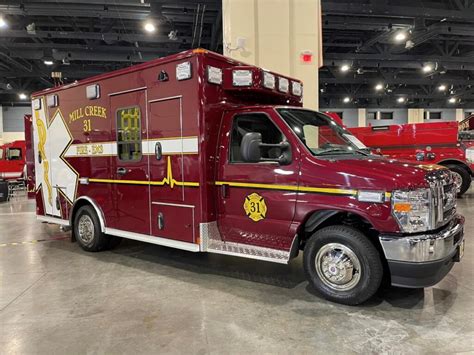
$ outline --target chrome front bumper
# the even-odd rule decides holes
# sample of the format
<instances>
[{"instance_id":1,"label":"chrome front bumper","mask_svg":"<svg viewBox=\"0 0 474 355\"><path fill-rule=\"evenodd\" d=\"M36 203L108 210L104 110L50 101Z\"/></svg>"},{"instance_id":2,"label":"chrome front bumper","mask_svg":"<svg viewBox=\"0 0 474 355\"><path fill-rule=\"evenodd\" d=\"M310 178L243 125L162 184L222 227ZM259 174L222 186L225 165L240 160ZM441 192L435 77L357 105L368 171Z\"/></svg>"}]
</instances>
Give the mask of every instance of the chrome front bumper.
<instances>
[{"instance_id":1,"label":"chrome front bumper","mask_svg":"<svg viewBox=\"0 0 474 355\"><path fill-rule=\"evenodd\" d=\"M404 287L426 287L431 286L439 282L451 269L456 261L459 261L462 256L463 248L464 217L456 215L447 226L440 231L432 234L410 235L399 236L383 234L379 237L389 267L392 285Z\"/></svg>"},{"instance_id":2,"label":"chrome front bumper","mask_svg":"<svg viewBox=\"0 0 474 355\"><path fill-rule=\"evenodd\" d=\"M406 262L429 262L444 259L453 253L462 242L463 238L464 218L460 215L456 215L452 220L445 228L435 234L407 235L399 237L391 235L380 235L380 240L386 259L390 260Z\"/></svg>"}]
</instances>

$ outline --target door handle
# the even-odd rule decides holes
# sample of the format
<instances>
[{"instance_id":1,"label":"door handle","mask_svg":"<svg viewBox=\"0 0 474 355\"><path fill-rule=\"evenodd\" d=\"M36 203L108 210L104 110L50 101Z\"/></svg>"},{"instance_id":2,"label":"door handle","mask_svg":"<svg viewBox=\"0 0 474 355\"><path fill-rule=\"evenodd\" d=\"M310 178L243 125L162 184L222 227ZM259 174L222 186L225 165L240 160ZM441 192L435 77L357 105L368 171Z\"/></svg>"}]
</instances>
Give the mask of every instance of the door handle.
<instances>
[{"instance_id":1,"label":"door handle","mask_svg":"<svg viewBox=\"0 0 474 355\"><path fill-rule=\"evenodd\" d=\"M117 171L116 171L118 175L125 175L128 171L129 170L123 167L121 167L117 168Z\"/></svg>"},{"instance_id":2,"label":"door handle","mask_svg":"<svg viewBox=\"0 0 474 355\"><path fill-rule=\"evenodd\" d=\"M222 190L222 196L223 198L227 198L229 193L228 194L229 190L229 186L227 184L223 184L221 188Z\"/></svg>"},{"instance_id":3,"label":"door handle","mask_svg":"<svg viewBox=\"0 0 474 355\"><path fill-rule=\"evenodd\" d=\"M160 142L156 142L155 147L155 154L156 160L161 160L162 156L162 146Z\"/></svg>"}]
</instances>

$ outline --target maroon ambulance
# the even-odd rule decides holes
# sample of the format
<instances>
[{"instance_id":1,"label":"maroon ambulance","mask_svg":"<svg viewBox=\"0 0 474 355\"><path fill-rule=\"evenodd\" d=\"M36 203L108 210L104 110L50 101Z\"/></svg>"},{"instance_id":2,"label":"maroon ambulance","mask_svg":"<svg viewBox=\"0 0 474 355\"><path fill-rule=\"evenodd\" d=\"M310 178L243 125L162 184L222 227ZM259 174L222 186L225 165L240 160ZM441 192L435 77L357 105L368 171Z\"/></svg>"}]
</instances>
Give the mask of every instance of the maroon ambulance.
<instances>
[{"instance_id":1,"label":"maroon ambulance","mask_svg":"<svg viewBox=\"0 0 474 355\"><path fill-rule=\"evenodd\" d=\"M197 252L217 253L286 264L303 250L304 267L309 283L328 299L345 304L358 304L370 298L379 288L384 277L396 286L421 287L433 285L443 278L463 255L463 217L456 212L456 190L450 171L437 165L405 164L365 153L363 144L348 131L323 114L302 108L302 83L297 80L238 62L206 50L196 49L34 94L32 99L34 134L37 214L39 220L71 227L75 239L86 251L98 251L113 247L122 237Z\"/></svg>"}]
</instances>

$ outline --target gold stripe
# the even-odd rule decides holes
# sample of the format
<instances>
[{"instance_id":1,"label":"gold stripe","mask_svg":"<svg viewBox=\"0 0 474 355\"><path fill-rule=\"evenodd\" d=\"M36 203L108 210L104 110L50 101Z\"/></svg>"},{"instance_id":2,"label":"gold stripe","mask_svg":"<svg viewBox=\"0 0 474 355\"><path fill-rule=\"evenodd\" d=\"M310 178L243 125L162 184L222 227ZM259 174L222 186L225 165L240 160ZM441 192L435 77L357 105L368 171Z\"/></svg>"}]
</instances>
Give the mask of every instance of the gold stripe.
<instances>
[{"instance_id":1,"label":"gold stripe","mask_svg":"<svg viewBox=\"0 0 474 355\"><path fill-rule=\"evenodd\" d=\"M282 190L302 192L313 192L334 194L355 195L357 194L357 190L342 189L334 188L330 188L308 187L304 186L284 185L263 184L251 183L232 182L216 181L216 185L227 185L235 187L244 187L265 189L276 190Z\"/></svg>"}]
</instances>

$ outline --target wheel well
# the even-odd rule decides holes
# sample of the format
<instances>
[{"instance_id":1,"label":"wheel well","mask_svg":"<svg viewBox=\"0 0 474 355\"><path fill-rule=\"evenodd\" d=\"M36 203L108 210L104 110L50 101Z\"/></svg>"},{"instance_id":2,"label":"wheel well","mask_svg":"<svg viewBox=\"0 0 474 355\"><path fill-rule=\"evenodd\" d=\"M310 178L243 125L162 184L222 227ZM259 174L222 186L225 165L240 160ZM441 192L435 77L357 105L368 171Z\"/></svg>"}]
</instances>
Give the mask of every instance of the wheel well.
<instances>
[{"instance_id":1,"label":"wheel well","mask_svg":"<svg viewBox=\"0 0 474 355\"><path fill-rule=\"evenodd\" d=\"M105 223L104 216L101 209L94 200L91 199L87 197L83 197L76 200L70 211L70 215L69 219L73 237L74 239L74 230L73 226L75 215L80 208L84 206L91 206L94 210L96 213L100 223L102 232L105 232Z\"/></svg>"},{"instance_id":2,"label":"wheel well","mask_svg":"<svg viewBox=\"0 0 474 355\"><path fill-rule=\"evenodd\" d=\"M473 173L468 165L461 161L457 160L445 160L438 162L438 164L443 166L452 165L456 165L465 169L469 172L469 174L473 175Z\"/></svg>"},{"instance_id":3,"label":"wheel well","mask_svg":"<svg viewBox=\"0 0 474 355\"><path fill-rule=\"evenodd\" d=\"M345 211L329 210L324 210L320 211L316 211L309 215L309 216L302 225L298 234L300 245L300 249L303 250L308 239L317 231L325 227L333 225L346 225L357 229L367 236L367 238L377 249L380 255L384 269L385 280L384 282L390 283L390 274L387 261L381 244L378 237L379 233L367 219L355 213Z\"/></svg>"}]
</instances>

